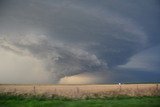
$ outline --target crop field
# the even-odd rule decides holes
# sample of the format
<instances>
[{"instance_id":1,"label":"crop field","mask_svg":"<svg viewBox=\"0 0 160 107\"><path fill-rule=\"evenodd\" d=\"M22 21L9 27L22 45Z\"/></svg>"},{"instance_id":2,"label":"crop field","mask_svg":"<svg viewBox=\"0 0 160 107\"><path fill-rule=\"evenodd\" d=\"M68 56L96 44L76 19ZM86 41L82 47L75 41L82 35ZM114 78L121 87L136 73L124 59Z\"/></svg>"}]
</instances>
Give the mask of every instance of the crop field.
<instances>
[{"instance_id":1,"label":"crop field","mask_svg":"<svg viewBox=\"0 0 160 107\"><path fill-rule=\"evenodd\" d=\"M97 98L97 97L101 98L105 97L124 96L159 96L160 94L160 85L158 84L125 84L117 85L119 84L115 84L111 85L0 85L0 93L6 93L16 95L27 95L25 96L32 95L41 95L47 97L61 96L69 98L78 99L92 98Z\"/></svg>"},{"instance_id":2,"label":"crop field","mask_svg":"<svg viewBox=\"0 0 160 107\"><path fill-rule=\"evenodd\" d=\"M116 84L112 85L0 85L0 107L53 107L80 107L84 106L85 107L116 107L120 106L123 107L139 107L143 106L148 107L159 107L160 105L160 88L159 84L125 84L117 85L119 84Z\"/></svg>"}]
</instances>

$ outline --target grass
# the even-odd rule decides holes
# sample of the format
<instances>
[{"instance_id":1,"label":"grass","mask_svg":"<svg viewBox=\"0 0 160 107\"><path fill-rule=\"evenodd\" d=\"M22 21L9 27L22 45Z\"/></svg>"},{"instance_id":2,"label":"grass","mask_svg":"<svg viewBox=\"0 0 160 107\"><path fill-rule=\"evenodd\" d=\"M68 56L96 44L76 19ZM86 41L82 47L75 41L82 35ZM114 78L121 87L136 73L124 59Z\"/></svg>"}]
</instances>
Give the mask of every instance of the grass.
<instances>
[{"instance_id":1,"label":"grass","mask_svg":"<svg viewBox=\"0 0 160 107\"><path fill-rule=\"evenodd\" d=\"M46 98L43 96L32 96L28 97L19 95L12 95L0 94L0 107L143 107L160 107L160 96L148 97L132 97L124 96L105 98L101 99L99 98L93 99L89 98L85 99L70 99L62 97Z\"/></svg>"}]
</instances>

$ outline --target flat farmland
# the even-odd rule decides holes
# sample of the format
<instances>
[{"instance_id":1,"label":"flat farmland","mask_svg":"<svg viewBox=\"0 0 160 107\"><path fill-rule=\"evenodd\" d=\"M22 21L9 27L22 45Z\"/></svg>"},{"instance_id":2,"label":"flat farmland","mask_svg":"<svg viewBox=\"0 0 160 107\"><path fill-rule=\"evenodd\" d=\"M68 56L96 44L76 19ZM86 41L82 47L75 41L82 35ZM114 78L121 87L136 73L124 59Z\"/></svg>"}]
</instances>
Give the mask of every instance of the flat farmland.
<instances>
[{"instance_id":1,"label":"flat farmland","mask_svg":"<svg viewBox=\"0 0 160 107\"><path fill-rule=\"evenodd\" d=\"M89 98L103 98L107 97L126 96L159 96L160 94L160 84L123 84L119 85L119 84L108 85L104 84L100 85L2 85L4 84L0 85L0 92L1 94L4 93L16 95L26 95L24 96L40 95L51 98L57 96L61 96L69 98L78 98L82 99Z\"/></svg>"}]
</instances>

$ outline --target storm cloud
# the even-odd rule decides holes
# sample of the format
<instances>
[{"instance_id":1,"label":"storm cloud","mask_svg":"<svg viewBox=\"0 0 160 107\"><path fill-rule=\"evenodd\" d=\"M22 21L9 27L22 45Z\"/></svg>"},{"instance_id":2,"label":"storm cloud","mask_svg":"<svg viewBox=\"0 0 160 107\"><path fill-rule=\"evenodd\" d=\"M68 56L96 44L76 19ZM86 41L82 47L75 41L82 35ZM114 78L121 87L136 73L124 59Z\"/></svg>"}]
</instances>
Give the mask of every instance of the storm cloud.
<instances>
[{"instance_id":1,"label":"storm cloud","mask_svg":"<svg viewBox=\"0 0 160 107\"><path fill-rule=\"evenodd\" d=\"M100 77L105 78L105 77L100 74L106 74L106 77L111 79L103 79L98 83L113 82L113 79L117 81L125 75L126 75L126 67L128 70L128 75L136 68L135 75L137 74L137 69L131 61L140 62L135 57L141 53L140 57L146 54L152 47L155 51L148 56L153 56L152 58L148 58L148 60L157 60L158 56L159 48L153 48L159 45L160 40L159 33L160 35L159 29L160 25L159 21L160 15L160 5L158 0L147 1L145 0L120 0L122 1L114 0L55 0L1 0L0 9L0 75L0 83L58 83L62 78L82 74L86 74L96 75L96 73L100 75ZM145 64L141 64L138 69L140 74L143 67L143 72L150 70L152 74L158 71L158 61L153 61L154 65L150 65L152 69L147 68ZM136 80L136 76L131 81ZM133 67L129 67L130 63Z\"/></svg>"}]
</instances>

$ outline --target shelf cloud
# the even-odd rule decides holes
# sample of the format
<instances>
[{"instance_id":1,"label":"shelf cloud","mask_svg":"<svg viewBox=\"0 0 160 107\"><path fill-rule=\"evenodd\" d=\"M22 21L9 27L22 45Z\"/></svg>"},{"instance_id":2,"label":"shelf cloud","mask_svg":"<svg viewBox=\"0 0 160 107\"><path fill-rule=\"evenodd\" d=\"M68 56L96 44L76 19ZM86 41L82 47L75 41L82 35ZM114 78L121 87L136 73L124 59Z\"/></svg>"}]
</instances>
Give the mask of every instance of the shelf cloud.
<instances>
[{"instance_id":1,"label":"shelf cloud","mask_svg":"<svg viewBox=\"0 0 160 107\"><path fill-rule=\"evenodd\" d=\"M153 53L148 55L153 56L147 60L157 60L158 56L159 48L153 48L154 47L159 46L160 39L159 35L160 33L158 28L160 27L159 19L160 7L158 0L147 1L143 0L139 1L140 0L102 0L100 1L94 0L31 0L1 0L0 5L0 83L60 83L67 82L66 77L71 78L67 81L72 81L72 84L75 77L77 79L84 77L95 78L90 81L86 78L86 83L93 81L93 83L105 83L119 81L123 81L123 79L118 79L132 74L133 70L136 69L134 77L129 81L134 82L138 71L140 73L145 71L152 70L150 73L156 73L152 71L157 71L158 61L152 61L154 65L150 65L152 69L147 68L145 62L140 62L144 64L135 66L131 62L133 58L141 53L138 57L138 59L134 58L134 62L139 62L139 58L143 60L144 57L140 57L150 52L146 50L154 49ZM127 68L128 72L126 73L126 67L129 63L133 67ZM143 75L141 80L143 82ZM145 78L144 81L148 81Z\"/></svg>"}]
</instances>

